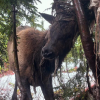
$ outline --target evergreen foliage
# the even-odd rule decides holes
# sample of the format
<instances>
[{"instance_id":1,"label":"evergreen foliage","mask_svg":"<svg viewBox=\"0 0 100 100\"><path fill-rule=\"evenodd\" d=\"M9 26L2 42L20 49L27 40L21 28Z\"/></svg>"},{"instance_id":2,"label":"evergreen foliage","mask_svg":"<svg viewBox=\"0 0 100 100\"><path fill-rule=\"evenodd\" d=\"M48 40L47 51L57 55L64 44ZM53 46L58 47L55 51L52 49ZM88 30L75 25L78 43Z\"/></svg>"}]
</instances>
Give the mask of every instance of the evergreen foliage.
<instances>
[{"instance_id":1,"label":"evergreen foliage","mask_svg":"<svg viewBox=\"0 0 100 100\"><path fill-rule=\"evenodd\" d=\"M32 26L39 26L34 22L36 21L38 16L39 16L37 11L37 7L33 5L37 2L41 2L38 0L0 0L0 27L1 25L0 30L3 34L4 33L11 34L9 30L11 30L12 26L12 13L13 9L12 5L15 5L16 6L17 16L16 15L17 22L17 26L20 25L21 25L21 24L23 20L23 19L27 21L26 22L30 23Z\"/></svg>"},{"instance_id":2,"label":"evergreen foliage","mask_svg":"<svg viewBox=\"0 0 100 100\"><path fill-rule=\"evenodd\" d=\"M13 16L12 18L13 10L13 5L15 5L16 9L16 26L18 26L22 25L23 21L26 21L26 23L31 23L29 24L35 28L38 27L43 28L42 25L40 25L36 23L37 19L39 16L36 5L37 1L38 2L42 3L41 2L40 0L0 0L0 65L3 65L4 62L8 60L6 58L7 54L6 50L7 48L7 42L9 37L12 33L13 25Z\"/></svg>"},{"instance_id":3,"label":"evergreen foliage","mask_svg":"<svg viewBox=\"0 0 100 100\"><path fill-rule=\"evenodd\" d=\"M67 56L66 54L66 57L64 61L68 63L75 63L75 67L79 62L80 60L83 61L85 60L85 57L82 45L80 37L80 35L77 40L76 40L74 45L70 52L69 52Z\"/></svg>"}]
</instances>

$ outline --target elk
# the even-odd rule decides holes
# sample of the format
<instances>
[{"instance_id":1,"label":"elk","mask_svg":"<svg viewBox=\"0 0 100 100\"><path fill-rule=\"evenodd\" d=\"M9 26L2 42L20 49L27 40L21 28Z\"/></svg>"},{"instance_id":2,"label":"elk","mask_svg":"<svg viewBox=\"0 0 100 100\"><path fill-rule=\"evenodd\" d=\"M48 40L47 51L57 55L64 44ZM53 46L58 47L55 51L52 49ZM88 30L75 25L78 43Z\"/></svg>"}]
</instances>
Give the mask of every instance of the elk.
<instances>
[{"instance_id":1,"label":"elk","mask_svg":"<svg viewBox=\"0 0 100 100\"><path fill-rule=\"evenodd\" d=\"M30 90L30 85L34 86L35 87L40 86L42 90L45 100L54 100L54 96L52 84L52 79L51 74L57 69L61 67L61 64L64 59L64 58L66 55L70 50L77 35L76 28L77 25L75 19L75 15L73 18L73 14L65 12L67 13L63 14L57 14L55 17L53 16L42 13L41 14L51 25L49 30L45 31L42 32L33 28L24 26L23 27L21 26L17 28L17 36L20 38L16 41L18 42L17 46L18 52L18 58L20 74L22 84L24 87L26 91L25 91L23 100L32 100L32 98ZM9 62L11 70L15 71L14 68L14 63L13 48L13 44L12 40L9 40L8 45L8 52ZM16 90L14 90L13 96L13 100L15 100L14 96L16 92ZM16 81L16 86L14 87L17 87L17 83ZM54 64L57 62L59 64Z\"/></svg>"}]
</instances>

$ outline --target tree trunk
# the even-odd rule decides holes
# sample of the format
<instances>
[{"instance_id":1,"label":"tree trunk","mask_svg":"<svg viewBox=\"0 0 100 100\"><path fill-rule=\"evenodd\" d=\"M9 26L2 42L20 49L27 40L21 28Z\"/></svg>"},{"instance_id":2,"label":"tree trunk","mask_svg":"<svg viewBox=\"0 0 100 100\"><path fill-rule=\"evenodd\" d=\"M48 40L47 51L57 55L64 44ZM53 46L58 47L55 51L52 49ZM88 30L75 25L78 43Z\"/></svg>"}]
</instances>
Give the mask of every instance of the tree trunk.
<instances>
[{"instance_id":1,"label":"tree trunk","mask_svg":"<svg viewBox=\"0 0 100 100\"><path fill-rule=\"evenodd\" d=\"M16 16L15 13L17 12L15 11L15 5L13 5L13 52L14 52L14 63L16 67L15 67L15 77L16 77L16 81L18 82L16 84L18 84L18 86L21 92L21 93L24 92L24 89L21 82L21 84L20 73L19 72L18 56L17 56L17 42L16 41L17 41L17 36L16 36ZM15 93L14 95L16 95ZM15 92L16 93L16 92Z\"/></svg>"},{"instance_id":2,"label":"tree trunk","mask_svg":"<svg viewBox=\"0 0 100 100\"><path fill-rule=\"evenodd\" d=\"M86 58L90 68L91 68L92 71L95 78L98 78L96 76L96 72L97 74L99 76L100 72L99 70L96 71L96 67L95 60L96 62L95 58L94 49L94 44L90 35L89 28L87 21L85 17L83 9L81 5L80 0L73 0L74 5L77 18L77 20L80 32L81 39L82 43ZM99 85L100 85L100 77L99 77L98 77Z\"/></svg>"}]
</instances>

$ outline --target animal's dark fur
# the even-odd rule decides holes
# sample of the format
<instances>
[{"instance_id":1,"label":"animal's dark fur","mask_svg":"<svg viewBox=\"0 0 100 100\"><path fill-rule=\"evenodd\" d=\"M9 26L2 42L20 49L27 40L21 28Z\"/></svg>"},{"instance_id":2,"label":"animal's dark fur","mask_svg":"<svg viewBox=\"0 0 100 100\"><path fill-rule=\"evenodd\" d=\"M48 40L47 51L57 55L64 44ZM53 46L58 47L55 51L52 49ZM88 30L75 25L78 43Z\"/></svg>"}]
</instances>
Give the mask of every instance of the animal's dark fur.
<instances>
[{"instance_id":1,"label":"animal's dark fur","mask_svg":"<svg viewBox=\"0 0 100 100\"><path fill-rule=\"evenodd\" d=\"M41 32L32 28L27 28L23 30L22 30L17 33L18 38L19 36L18 43L18 57L20 73L21 78L23 78L28 81L29 85L40 86L41 86L42 83L46 84L44 83L50 80L49 79L49 78L51 74L54 70L54 60L50 61L49 60L45 60L42 66L43 67L39 66L41 58L42 58L41 54L41 50L42 48L45 44L45 38L44 38L47 32L48 31L44 32ZM13 51L12 53L13 49L13 45L12 41L9 41L8 44L8 52L10 68L14 71L14 60ZM42 75L41 77L41 73L43 73ZM42 76L42 81L41 79ZM52 100L51 98L50 100Z\"/></svg>"},{"instance_id":2,"label":"animal's dark fur","mask_svg":"<svg viewBox=\"0 0 100 100\"><path fill-rule=\"evenodd\" d=\"M44 96L46 100L54 100L52 85L51 77L51 73L54 72L55 66L55 60L58 55L59 57L59 67L60 67L63 60L66 55L70 50L72 46L73 42L74 41L72 41L75 35L75 30L74 25L75 27L75 23L74 21L70 21L70 22L62 22L53 24L53 25L50 30L43 32L41 32L32 28L27 28L23 30L23 29L18 32L17 35L19 37L18 42L18 57L20 73L21 79L23 84L26 84L27 82L27 85L24 85L25 88L30 86L29 85L37 86L41 86ZM41 66L40 67L40 63L42 59L41 50L42 50L49 47L51 49L49 50L54 50L55 56L54 58L50 60L48 59L43 59L43 62ZM8 52L10 68L14 71L14 60L13 51L13 45L12 41L9 41L8 44ZM53 29L55 26L56 31L52 31L55 29ZM46 40L49 40L52 39L52 42ZM29 87L27 90L28 91L30 91ZM49 39L45 39L45 37L47 38ZM28 100L32 100L30 99L28 98ZM63 26L61 26L62 24L63 23ZM64 28L65 30L62 29ZM74 30L69 30L72 29ZM57 32L56 34L54 33ZM30 95L29 93L28 96ZM52 37L49 37L50 36Z\"/></svg>"},{"instance_id":3,"label":"animal's dark fur","mask_svg":"<svg viewBox=\"0 0 100 100\"><path fill-rule=\"evenodd\" d=\"M33 67L34 67L34 64L36 68L34 68L38 70L40 66L39 66L41 58L42 58L41 54L41 50L42 48L45 44L45 38L44 38L46 34L46 32L41 32L32 28L28 28L28 29L21 30L18 34L17 32L18 39L19 37L18 42L18 57L19 63L20 75L25 77L26 78L32 77L30 76L34 73L31 72ZM10 40L10 42L8 42L8 53L9 59L10 67L14 72L14 59L13 52L10 51L13 51L13 44ZM45 70L49 71L46 73L52 73L54 69L53 65L52 68L50 68L51 62L54 64L54 62L53 61L45 60L45 62L43 64L47 65L48 67L47 66Z\"/></svg>"}]
</instances>

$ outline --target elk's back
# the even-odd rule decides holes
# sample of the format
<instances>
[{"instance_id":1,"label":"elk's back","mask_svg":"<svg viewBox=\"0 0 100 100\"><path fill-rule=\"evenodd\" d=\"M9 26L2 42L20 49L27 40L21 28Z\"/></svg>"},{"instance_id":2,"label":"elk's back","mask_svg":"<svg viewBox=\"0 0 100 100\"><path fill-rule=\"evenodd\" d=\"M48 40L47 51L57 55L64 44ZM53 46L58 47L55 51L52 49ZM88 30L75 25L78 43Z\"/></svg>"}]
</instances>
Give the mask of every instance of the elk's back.
<instances>
[{"instance_id":1,"label":"elk's back","mask_svg":"<svg viewBox=\"0 0 100 100\"><path fill-rule=\"evenodd\" d=\"M17 45L18 53L18 60L19 64L20 74L23 75L29 76L31 72L30 73L31 69L31 66L33 66L33 57L34 55L40 57L41 51L42 46L43 48L42 44L43 46L43 41L45 34L44 32L42 33L39 31L32 28L29 28L22 30L17 33L18 39L17 43L18 47ZM9 62L11 70L15 71L14 70L15 67L14 62L13 47L13 42L11 41L9 41L7 46L8 54Z\"/></svg>"}]
</instances>

